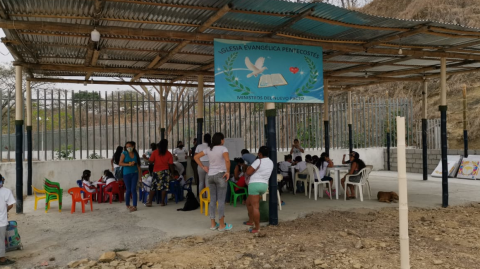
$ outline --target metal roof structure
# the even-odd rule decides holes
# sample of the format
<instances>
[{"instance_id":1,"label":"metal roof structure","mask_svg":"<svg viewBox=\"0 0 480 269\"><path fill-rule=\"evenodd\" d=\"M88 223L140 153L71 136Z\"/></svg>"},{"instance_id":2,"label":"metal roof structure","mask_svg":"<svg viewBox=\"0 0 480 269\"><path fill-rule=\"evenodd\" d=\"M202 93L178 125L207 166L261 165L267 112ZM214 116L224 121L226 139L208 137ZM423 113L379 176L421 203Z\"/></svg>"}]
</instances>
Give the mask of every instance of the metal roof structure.
<instances>
[{"instance_id":1,"label":"metal roof structure","mask_svg":"<svg viewBox=\"0 0 480 269\"><path fill-rule=\"evenodd\" d=\"M0 26L7 36L1 40L6 45L18 64L24 66L31 81L50 79L61 83L59 77L68 76L79 77L74 82L90 81L95 77L123 77L135 82L141 79L153 79L171 83L197 80L197 75L204 75L204 82L213 82L213 40L217 38L263 42L322 46L324 53L324 79L329 79L329 88L349 88L393 81L418 81L440 75L440 57L447 58L447 73L452 74L478 71L480 67L480 29L469 28L458 25L424 21L403 20L373 16L323 3L299 3L275 0L55 0L0 0ZM91 42L90 33L95 28L101 33L100 42Z\"/></svg>"}]
</instances>

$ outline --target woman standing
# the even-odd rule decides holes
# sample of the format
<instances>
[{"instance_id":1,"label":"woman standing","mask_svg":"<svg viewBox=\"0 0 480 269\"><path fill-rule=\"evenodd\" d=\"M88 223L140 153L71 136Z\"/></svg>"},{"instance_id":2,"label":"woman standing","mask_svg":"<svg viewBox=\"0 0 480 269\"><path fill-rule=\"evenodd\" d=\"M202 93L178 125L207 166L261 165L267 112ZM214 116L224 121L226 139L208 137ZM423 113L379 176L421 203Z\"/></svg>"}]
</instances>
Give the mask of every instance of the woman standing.
<instances>
[{"instance_id":1,"label":"woman standing","mask_svg":"<svg viewBox=\"0 0 480 269\"><path fill-rule=\"evenodd\" d=\"M356 174L364 168L366 167L365 163L359 158L359 153L352 151L350 154L350 161L351 165L350 170L347 174L348 175L352 175ZM345 187L345 180L346 176L341 179L341 182L342 186L345 190L345 195L347 195L347 200L353 199L357 198L355 196L355 186L353 185L349 185L348 188L350 191L350 195L348 195L348 191ZM353 177L349 177L349 181L357 183L361 181L361 175Z\"/></svg>"},{"instance_id":2,"label":"woman standing","mask_svg":"<svg viewBox=\"0 0 480 269\"><path fill-rule=\"evenodd\" d=\"M184 167L184 169L182 175L185 176L186 172L187 164L187 160L188 152L186 148L185 149L182 141L178 141L177 144L177 148L174 149L173 154L178 162Z\"/></svg>"},{"instance_id":3,"label":"woman standing","mask_svg":"<svg viewBox=\"0 0 480 269\"><path fill-rule=\"evenodd\" d=\"M202 191L205 187L205 180L207 176L207 173L199 164L197 169L199 178L198 190L197 194ZM208 133L204 135L204 143L200 145L197 146L195 152L197 154L210 147L211 143L211 135ZM209 157L205 155L201 155L203 156L199 159L204 167L209 167ZM195 162L198 164L197 160Z\"/></svg>"},{"instance_id":4,"label":"woman standing","mask_svg":"<svg viewBox=\"0 0 480 269\"><path fill-rule=\"evenodd\" d=\"M261 196L267 191L269 179L273 171L274 166L272 161L269 158L269 152L268 147L262 146L259 150L257 159L252 165L248 167L246 173L250 178L248 185L248 192L247 205L249 220L243 223L246 225L253 226L249 230L250 233L258 233L260 229L260 213L259 208Z\"/></svg>"},{"instance_id":5,"label":"woman standing","mask_svg":"<svg viewBox=\"0 0 480 269\"><path fill-rule=\"evenodd\" d=\"M150 191L146 205L147 207L151 207L153 198L157 190L161 190L161 206L165 206L165 197L167 192L169 188L169 184L171 179L171 173L174 171L173 158L172 154L168 150L168 140L162 139L158 145L156 150L152 152L149 162L154 164L153 169L153 178Z\"/></svg>"},{"instance_id":6,"label":"woman standing","mask_svg":"<svg viewBox=\"0 0 480 269\"><path fill-rule=\"evenodd\" d=\"M293 142L292 148L290 152L290 153L292 156L293 160L295 160L298 156L302 157L302 153L304 153L304 151L303 146L302 148L298 139L294 139L294 144Z\"/></svg>"},{"instance_id":7,"label":"woman standing","mask_svg":"<svg viewBox=\"0 0 480 269\"><path fill-rule=\"evenodd\" d=\"M211 230L226 231L231 230L233 226L224 222L225 199L227 190L227 181L229 180L230 162L229 156L227 148L223 146L224 142L224 135L221 133L215 133L212 140L210 147L205 149L197 154L194 158L200 168L208 174L208 178L207 183L210 190L210 196L211 198L209 206L209 213L211 221ZM201 161L202 156L208 156L209 160L209 167L205 166ZM215 222L215 212L217 203L218 201L219 223Z\"/></svg>"},{"instance_id":8,"label":"woman standing","mask_svg":"<svg viewBox=\"0 0 480 269\"><path fill-rule=\"evenodd\" d=\"M112 172L113 172L115 177L117 180L121 180L123 178L122 174L122 170L120 164L119 166L121 156L123 151L123 147L122 146L118 146L111 160Z\"/></svg>"},{"instance_id":9,"label":"woman standing","mask_svg":"<svg viewBox=\"0 0 480 269\"><path fill-rule=\"evenodd\" d=\"M121 155L119 165L123 167L123 179L125 183L126 189L126 193L125 198L127 209L131 212L137 211L137 183L141 181L141 175L140 158L138 153L135 148L135 142L131 141L126 143L126 151ZM130 206L130 195L132 195L133 202L133 206Z\"/></svg>"}]
</instances>

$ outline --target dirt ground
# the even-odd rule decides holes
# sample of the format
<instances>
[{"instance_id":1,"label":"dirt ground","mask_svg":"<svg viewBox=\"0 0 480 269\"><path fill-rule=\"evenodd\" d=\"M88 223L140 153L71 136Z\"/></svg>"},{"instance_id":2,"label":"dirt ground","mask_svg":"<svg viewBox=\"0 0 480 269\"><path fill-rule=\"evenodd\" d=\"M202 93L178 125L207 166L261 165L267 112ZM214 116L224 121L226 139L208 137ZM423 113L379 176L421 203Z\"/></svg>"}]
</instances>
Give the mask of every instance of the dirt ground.
<instances>
[{"instance_id":1,"label":"dirt ground","mask_svg":"<svg viewBox=\"0 0 480 269\"><path fill-rule=\"evenodd\" d=\"M115 261L111 263L100 263L82 268L186 268L338 268L365 268L380 269L399 268L400 264L399 259L398 208L385 208L380 210L364 209L356 209L352 211L331 211L308 215L304 218L281 223L277 226L264 227L259 235L250 234L245 231L218 233L208 237L198 237L176 238L163 243L152 249L140 251L125 261ZM478 240L480 232L480 203L473 203L468 205L452 207L445 209L410 209L409 235L410 239L411 268L479 268L480 260L478 253L480 246Z\"/></svg>"}]
</instances>

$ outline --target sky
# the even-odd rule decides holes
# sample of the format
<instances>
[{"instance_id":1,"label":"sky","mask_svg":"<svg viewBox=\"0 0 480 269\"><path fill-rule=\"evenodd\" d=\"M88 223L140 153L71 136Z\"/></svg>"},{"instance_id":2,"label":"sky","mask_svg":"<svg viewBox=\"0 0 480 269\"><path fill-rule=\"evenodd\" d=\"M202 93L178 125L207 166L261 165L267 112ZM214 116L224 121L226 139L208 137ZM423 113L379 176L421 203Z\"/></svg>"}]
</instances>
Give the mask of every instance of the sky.
<instances>
[{"instance_id":1,"label":"sky","mask_svg":"<svg viewBox=\"0 0 480 269\"><path fill-rule=\"evenodd\" d=\"M85 86L82 84L56 84L57 89L58 88L70 90L96 91L107 92L119 90L132 90L131 86L121 85L89 85ZM12 56L8 50L3 43L0 43L0 64L10 64L14 60ZM328 0L324 2L332 3L336 5L341 6L341 0ZM359 5L363 5L368 2L372 0L358 0ZM114 80L111 78L96 78L99 80ZM5 37L3 30L0 33L0 37ZM78 79L78 77L72 77L72 79ZM64 77L67 79L70 77Z\"/></svg>"}]
</instances>

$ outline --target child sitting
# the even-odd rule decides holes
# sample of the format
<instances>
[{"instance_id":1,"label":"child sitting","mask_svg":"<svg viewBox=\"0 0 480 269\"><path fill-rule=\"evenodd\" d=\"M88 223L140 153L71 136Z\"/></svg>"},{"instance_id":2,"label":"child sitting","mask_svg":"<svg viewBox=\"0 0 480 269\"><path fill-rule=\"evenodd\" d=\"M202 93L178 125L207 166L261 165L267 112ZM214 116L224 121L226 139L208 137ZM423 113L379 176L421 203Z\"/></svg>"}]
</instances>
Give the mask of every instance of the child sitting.
<instances>
[{"instance_id":1,"label":"child sitting","mask_svg":"<svg viewBox=\"0 0 480 269\"><path fill-rule=\"evenodd\" d=\"M180 175L179 171L175 170L172 175L173 175L173 178L178 181L181 188L183 188L183 186L184 186L186 182L183 176L184 175Z\"/></svg>"},{"instance_id":2,"label":"child sitting","mask_svg":"<svg viewBox=\"0 0 480 269\"><path fill-rule=\"evenodd\" d=\"M106 184L105 187L105 191L107 192L111 192L113 187L111 183L116 182L116 181L115 177L111 171L107 170L105 170L104 174L105 174L103 178L104 178L104 181L102 181Z\"/></svg>"},{"instance_id":3,"label":"child sitting","mask_svg":"<svg viewBox=\"0 0 480 269\"><path fill-rule=\"evenodd\" d=\"M84 170L82 174L82 184L85 190L90 193L96 193L96 182L94 183L93 184L90 180L91 175L91 171L89 170Z\"/></svg>"}]
</instances>

